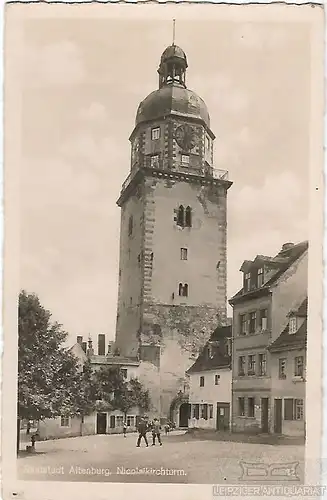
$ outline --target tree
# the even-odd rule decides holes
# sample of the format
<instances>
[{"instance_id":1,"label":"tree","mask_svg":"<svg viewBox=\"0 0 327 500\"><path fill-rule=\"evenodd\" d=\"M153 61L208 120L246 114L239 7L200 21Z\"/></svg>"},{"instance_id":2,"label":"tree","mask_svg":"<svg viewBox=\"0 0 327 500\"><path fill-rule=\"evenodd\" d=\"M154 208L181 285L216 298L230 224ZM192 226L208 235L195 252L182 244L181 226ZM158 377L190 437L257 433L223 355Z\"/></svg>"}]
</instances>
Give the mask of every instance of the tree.
<instances>
[{"instance_id":1,"label":"tree","mask_svg":"<svg viewBox=\"0 0 327 500\"><path fill-rule=\"evenodd\" d=\"M149 392L143 388L142 384L136 379L132 379L127 382L124 378L120 368L118 367L103 367L94 374L94 375L102 407L108 410L112 410L116 409L122 411L126 419L126 417L128 410L136 406L146 411L150 408L150 401Z\"/></svg>"},{"instance_id":2,"label":"tree","mask_svg":"<svg viewBox=\"0 0 327 500\"><path fill-rule=\"evenodd\" d=\"M30 419L37 420L56 417L60 415L74 415L83 401L80 394L81 376L77 360L63 345L68 335L57 322L51 322L51 313L42 306L37 295L21 291L19 296L18 319L18 399L17 403L18 419Z\"/></svg>"},{"instance_id":3,"label":"tree","mask_svg":"<svg viewBox=\"0 0 327 500\"><path fill-rule=\"evenodd\" d=\"M115 392L115 397L112 404L115 409L118 409L124 413L125 420L129 410L134 407L138 407L144 411L148 411L150 406L150 399L148 390L145 390L142 385L137 379L133 378L128 382L124 382L123 386L120 390Z\"/></svg>"}]
</instances>

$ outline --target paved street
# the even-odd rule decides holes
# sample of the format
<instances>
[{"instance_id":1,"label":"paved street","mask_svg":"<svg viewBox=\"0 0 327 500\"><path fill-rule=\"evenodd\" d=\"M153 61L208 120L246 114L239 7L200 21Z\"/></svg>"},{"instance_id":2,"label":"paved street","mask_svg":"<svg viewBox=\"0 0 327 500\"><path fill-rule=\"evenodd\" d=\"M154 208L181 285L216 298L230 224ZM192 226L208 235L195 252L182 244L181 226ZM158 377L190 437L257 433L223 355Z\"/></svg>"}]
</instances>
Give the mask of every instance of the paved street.
<instances>
[{"instance_id":1,"label":"paved street","mask_svg":"<svg viewBox=\"0 0 327 500\"><path fill-rule=\"evenodd\" d=\"M146 448L144 442L139 449L136 445L137 434L130 434L124 439L122 435L97 435L63 439L36 443L37 453L18 457L19 479L62 481L141 482L232 484L247 482L242 477L241 461L254 463L263 462L267 464L299 462L296 478L286 480L299 485L303 479L304 446L286 445L265 445L234 442L204 441L191 438L178 430L167 436L163 436L163 447L158 446ZM264 481L256 481L252 477L251 484ZM277 483L282 481L277 477Z\"/></svg>"}]
</instances>

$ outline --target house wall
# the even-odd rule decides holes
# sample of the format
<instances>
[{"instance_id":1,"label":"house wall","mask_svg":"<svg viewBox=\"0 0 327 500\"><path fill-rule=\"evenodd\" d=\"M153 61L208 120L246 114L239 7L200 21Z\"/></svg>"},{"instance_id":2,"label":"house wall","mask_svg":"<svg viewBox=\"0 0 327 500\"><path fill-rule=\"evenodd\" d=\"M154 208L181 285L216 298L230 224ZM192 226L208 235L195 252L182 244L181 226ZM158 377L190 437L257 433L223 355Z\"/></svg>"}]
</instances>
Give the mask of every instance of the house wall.
<instances>
[{"instance_id":1,"label":"house wall","mask_svg":"<svg viewBox=\"0 0 327 500\"><path fill-rule=\"evenodd\" d=\"M65 427L61 427L61 417L51 419L46 419L39 422L38 427L38 431L40 440L54 439L59 438L80 436L82 431L82 424L81 419L77 417L69 419L69 426Z\"/></svg>"},{"instance_id":2,"label":"house wall","mask_svg":"<svg viewBox=\"0 0 327 500\"><path fill-rule=\"evenodd\" d=\"M231 403L232 397L232 370L227 368L228 369L220 369L204 371L199 373L194 373L190 374L190 379L189 402L191 405L191 413L189 421L189 427L206 428L216 429L217 407L217 402ZM196 420L193 416L193 404L213 404L213 417L210 419L206 419L200 418ZM220 375L219 385L215 385L215 374ZM204 376L204 386L200 388L200 376Z\"/></svg>"},{"instance_id":3,"label":"house wall","mask_svg":"<svg viewBox=\"0 0 327 500\"><path fill-rule=\"evenodd\" d=\"M97 412L93 412L93 413L84 417L84 422L78 417L69 418L69 424L66 428L61 426L61 418L47 419L39 422L38 431L40 440L56 439L60 438L73 437L85 435L93 435L97 433ZM107 422L106 433L110 434L113 433L122 433L122 424L124 420L124 413L118 410L110 412L98 412L107 414ZM130 409L127 413L127 417L131 416L135 417L141 414L140 409L136 407ZM110 427L110 415L114 415L116 424L114 428ZM128 432L132 432L136 431L136 417L134 420L134 426L128 426ZM121 418L119 423L117 417Z\"/></svg>"},{"instance_id":4,"label":"house wall","mask_svg":"<svg viewBox=\"0 0 327 500\"><path fill-rule=\"evenodd\" d=\"M261 398L269 398L268 419L269 428L271 426L272 412L270 397L270 389L268 388L257 389L253 390L249 384L245 389L241 391L233 389L232 402L232 411L233 415L232 420L232 431L238 432L257 433L261 431L261 417L262 413L261 404ZM248 414L249 407L248 402L248 398L254 398L255 406L255 410L254 417L250 417ZM240 416L238 411L239 405L238 398L245 398L245 416Z\"/></svg>"},{"instance_id":5,"label":"house wall","mask_svg":"<svg viewBox=\"0 0 327 500\"><path fill-rule=\"evenodd\" d=\"M305 399L306 395L306 353L305 349L297 349L299 350L282 351L278 353L272 353L271 358L271 365L272 383L271 392L272 406L274 403L274 398L282 399L282 434L287 435L292 435L303 436L305 433L305 407L306 403ZM304 416L303 420L284 420L284 402L285 398L302 399L304 407ZM304 361L304 380L300 380L294 377L294 369L295 357L303 355ZM286 379L279 379L279 358L286 358ZM271 432L274 432L274 417L271 423Z\"/></svg>"}]
</instances>

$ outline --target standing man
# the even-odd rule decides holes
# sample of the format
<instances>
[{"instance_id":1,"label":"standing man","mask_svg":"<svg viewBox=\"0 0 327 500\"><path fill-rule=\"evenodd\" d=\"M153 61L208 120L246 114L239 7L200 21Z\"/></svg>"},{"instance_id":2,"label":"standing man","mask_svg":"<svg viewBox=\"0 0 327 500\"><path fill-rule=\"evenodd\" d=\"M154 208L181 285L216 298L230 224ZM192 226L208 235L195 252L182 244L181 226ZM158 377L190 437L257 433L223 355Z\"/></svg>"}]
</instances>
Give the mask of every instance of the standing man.
<instances>
[{"instance_id":1,"label":"standing man","mask_svg":"<svg viewBox=\"0 0 327 500\"><path fill-rule=\"evenodd\" d=\"M123 432L124 438L126 438L127 426L126 420L123 425Z\"/></svg>"},{"instance_id":2,"label":"standing man","mask_svg":"<svg viewBox=\"0 0 327 500\"><path fill-rule=\"evenodd\" d=\"M155 446L155 439L157 436L157 438L160 445L161 447L162 445L160 434L161 426L159 421L156 417L153 421L152 431L152 435L153 441L152 446Z\"/></svg>"},{"instance_id":3,"label":"standing man","mask_svg":"<svg viewBox=\"0 0 327 500\"><path fill-rule=\"evenodd\" d=\"M146 433L148 429L147 423L144 418L142 418L138 426L138 430L139 434L137 442L137 447L140 447L140 445L142 437L143 437L147 447L148 447L148 443Z\"/></svg>"}]
</instances>

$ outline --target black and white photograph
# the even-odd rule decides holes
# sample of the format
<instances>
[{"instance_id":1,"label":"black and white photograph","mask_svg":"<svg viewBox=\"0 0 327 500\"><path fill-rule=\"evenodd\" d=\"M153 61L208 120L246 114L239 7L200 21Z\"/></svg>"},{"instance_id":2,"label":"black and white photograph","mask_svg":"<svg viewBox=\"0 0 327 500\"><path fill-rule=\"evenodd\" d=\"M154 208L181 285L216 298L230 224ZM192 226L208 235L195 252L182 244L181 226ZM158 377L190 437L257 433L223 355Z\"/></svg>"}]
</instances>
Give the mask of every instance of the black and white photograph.
<instances>
[{"instance_id":1,"label":"black and white photograph","mask_svg":"<svg viewBox=\"0 0 327 500\"><path fill-rule=\"evenodd\" d=\"M5 95L5 149L4 346L4 444L11 448L12 466L20 484L38 482L55 495L58 483L73 483L81 494L86 483L154 483L180 485L212 485L207 498L232 494L226 485L255 487L252 497L262 495L265 487L275 497L291 492L299 498L310 466L317 469L322 408L322 244L323 11L322 7L274 5L225 6L104 5L7 4Z\"/></svg>"}]
</instances>

